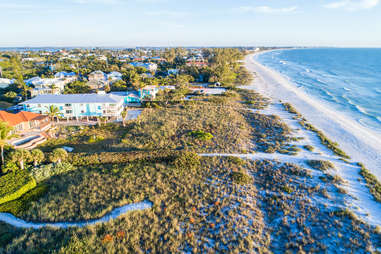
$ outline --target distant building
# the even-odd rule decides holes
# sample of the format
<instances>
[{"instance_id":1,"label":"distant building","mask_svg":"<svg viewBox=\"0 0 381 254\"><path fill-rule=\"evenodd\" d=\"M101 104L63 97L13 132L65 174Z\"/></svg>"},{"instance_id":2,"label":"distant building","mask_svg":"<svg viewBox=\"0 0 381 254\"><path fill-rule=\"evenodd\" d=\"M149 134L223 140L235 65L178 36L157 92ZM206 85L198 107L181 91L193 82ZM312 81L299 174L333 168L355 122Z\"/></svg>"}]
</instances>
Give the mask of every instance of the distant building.
<instances>
[{"instance_id":1,"label":"distant building","mask_svg":"<svg viewBox=\"0 0 381 254\"><path fill-rule=\"evenodd\" d=\"M54 76L55 78L62 79L67 79L76 78L76 76L77 76L75 72L67 72L63 71L61 72L57 72Z\"/></svg>"},{"instance_id":2,"label":"distant building","mask_svg":"<svg viewBox=\"0 0 381 254\"><path fill-rule=\"evenodd\" d=\"M151 85L143 88L139 89L139 97L142 99L151 98L155 98L157 93L158 93L159 89L158 87Z\"/></svg>"},{"instance_id":3,"label":"distant building","mask_svg":"<svg viewBox=\"0 0 381 254\"><path fill-rule=\"evenodd\" d=\"M95 71L89 74L88 77L89 82L88 85L89 85L91 89L100 89L104 87L107 83L107 76L104 72L97 70L99 71Z\"/></svg>"},{"instance_id":4,"label":"distant building","mask_svg":"<svg viewBox=\"0 0 381 254\"><path fill-rule=\"evenodd\" d=\"M99 70L93 72L88 75L88 78L90 82L95 82L106 81L107 79L107 77L105 73Z\"/></svg>"},{"instance_id":5,"label":"distant building","mask_svg":"<svg viewBox=\"0 0 381 254\"><path fill-rule=\"evenodd\" d=\"M107 80L111 83L113 83L117 81L122 80L122 74L118 72L114 71L115 72L112 72L108 74L107 75Z\"/></svg>"},{"instance_id":6,"label":"distant building","mask_svg":"<svg viewBox=\"0 0 381 254\"><path fill-rule=\"evenodd\" d=\"M167 72L168 75L175 75L179 74L179 70L177 69L169 69Z\"/></svg>"},{"instance_id":7,"label":"distant building","mask_svg":"<svg viewBox=\"0 0 381 254\"><path fill-rule=\"evenodd\" d=\"M137 62L133 62L129 64L133 66L134 67L142 67L146 69L151 72L156 72L156 71L158 67L158 65L154 63L149 63Z\"/></svg>"},{"instance_id":8,"label":"distant building","mask_svg":"<svg viewBox=\"0 0 381 254\"><path fill-rule=\"evenodd\" d=\"M47 114L50 106L54 106L59 109L61 117L72 118L95 117L103 116L113 118L119 118L121 113L123 110L124 99L119 96L111 94L69 94L65 95L41 95L20 104L23 105L25 111L33 112L43 114Z\"/></svg>"},{"instance_id":9,"label":"distant building","mask_svg":"<svg viewBox=\"0 0 381 254\"><path fill-rule=\"evenodd\" d=\"M5 78L0 78L0 88L6 88L10 85L14 83L14 80L9 79Z\"/></svg>"},{"instance_id":10,"label":"distant building","mask_svg":"<svg viewBox=\"0 0 381 254\"><path fill-rule=\"evenodd\" d=\"M65 85L75 80L77 78L60 79L62 78L51 78L43 79L39 77L33 77L33 78L23 81L29 86L34 86L31 90L31 96L33 97L38 95L49 94L61 94L64 89Z\"/></svg>"}]
</instances>

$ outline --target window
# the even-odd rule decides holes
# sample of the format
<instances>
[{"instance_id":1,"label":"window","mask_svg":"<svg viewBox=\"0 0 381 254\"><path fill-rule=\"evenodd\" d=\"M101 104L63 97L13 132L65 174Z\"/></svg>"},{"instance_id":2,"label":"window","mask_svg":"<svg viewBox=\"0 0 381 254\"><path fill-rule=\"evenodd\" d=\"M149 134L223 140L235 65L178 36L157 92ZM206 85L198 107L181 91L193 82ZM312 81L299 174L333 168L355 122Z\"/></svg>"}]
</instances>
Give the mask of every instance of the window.
<instances>
[{"instance_id":1,"label":"window","mask_svg":"<svg viewBox=\"0 0 381 254\"><path fill-rule=\"evenodd\" d=\"M66 107L71 107L73 105L71 104L65 104Z\"/></svg>"},{"instance_id":2,"label":"window","mask_svg":"<svg viewBox=\"0 0 381 254\"><path fill-rule=\"evenodd\" d=\"M85 105L84 104L80 104L81 107Z\"/></svg>"},{"instance_id":3,"label":"window","mask_svg":"<svg viewBox=\"0 0 381 254\"><path fill-rule=\"evenodd\" d=\"M85 113L85 111L83 110L81 110L81 113Z\"/></svg>"},{"instance_id":4,"label":"window","mask_svg":"<svg viewBox=\"0 0 381 254\"><path fill-rule=\"evenodd\" d=\"M66 110L66 114L71 114L72 112L72 110Z\"/></svg>"}]
</instances>

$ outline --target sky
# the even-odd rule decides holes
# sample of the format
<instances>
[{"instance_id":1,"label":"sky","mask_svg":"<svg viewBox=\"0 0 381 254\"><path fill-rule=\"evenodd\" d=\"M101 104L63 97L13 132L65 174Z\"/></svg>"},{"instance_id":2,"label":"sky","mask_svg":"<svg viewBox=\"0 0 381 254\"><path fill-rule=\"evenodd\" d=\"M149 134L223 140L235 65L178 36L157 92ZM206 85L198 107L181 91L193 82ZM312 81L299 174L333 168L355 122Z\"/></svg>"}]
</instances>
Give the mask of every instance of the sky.
<instances>
[{"instance_id":1,"label":"sky","mask_svg":"<svg viewBox=\"0 0 381 254\"><path fill-rule=\"evenodd\" d=\"M381 0L187 0L26 0L0 0L0 47L80 46L93 47L180 46L330 46L353 47L381 47Z\"/></svg>"}]
</instances>

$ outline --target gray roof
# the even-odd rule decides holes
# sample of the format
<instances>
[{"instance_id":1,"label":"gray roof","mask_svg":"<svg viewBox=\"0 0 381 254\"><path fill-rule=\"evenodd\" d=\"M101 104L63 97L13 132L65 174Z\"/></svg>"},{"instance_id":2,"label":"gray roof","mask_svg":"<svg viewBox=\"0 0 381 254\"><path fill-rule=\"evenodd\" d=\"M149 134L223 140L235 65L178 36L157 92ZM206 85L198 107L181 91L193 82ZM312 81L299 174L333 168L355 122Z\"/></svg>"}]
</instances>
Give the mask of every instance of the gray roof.
<instances>
[{"instance_id":1,"label":"gray roof","mask_svg":"<svg viewBox=\"0 0 381 254\"><path fill-rule=\"evenodd\" d=\"M66 94L64 95L39 95L36 97L22 103L21 104L51 104L58 103L56 104L69 103L119 103L123 101L123 97L117 96L118 95L104 94Z\"/></svg>"}]
</instances>

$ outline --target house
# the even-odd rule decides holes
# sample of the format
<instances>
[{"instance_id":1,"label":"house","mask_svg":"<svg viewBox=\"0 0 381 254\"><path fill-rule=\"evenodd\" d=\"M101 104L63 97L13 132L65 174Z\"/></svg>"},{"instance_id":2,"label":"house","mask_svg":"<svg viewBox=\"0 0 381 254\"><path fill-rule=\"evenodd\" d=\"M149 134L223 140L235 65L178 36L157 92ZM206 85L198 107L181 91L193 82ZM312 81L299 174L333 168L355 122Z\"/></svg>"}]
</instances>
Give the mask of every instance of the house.
<instances>
[{"instance_id":1,"label":"house","mask_svg":"<svg viewBox=\"0 0 381 254\"><path fill-rule=\"evenodd\" d=\"M168 75L178 75L179 74L179 70L177 69L169 69L167 72Z\"/></svg>"},{"instance_id":2,"label":"house","mask_svg":"<svg viewBox=\"0 0 381 254\"><path fill-rule=\"evenodd\" d=\"M0 88L6 88L10 85L14 83L14 80L9 79L5 78L0 78Z\"/></svg>"},{"instance_id":3,"label":"house","mask_svg":"<svg viewBox=\"0 0 381 254\"><path fill-rule=\"evenodd\" d=\"M151 72L156 72L156 71L158 67L158 65L154 63L149 63L137 62L133 62L129 64L134 67L141 67L146 69Z\"/></svg>"},{"instance_id":4,"label":"house","mask_svg":"<svg viewBox=\"0 0 381 254\"><path fill-rule=\"evenodd\" d=\"M98 89L102 88L106 85L107 81L107 75L103 72L99 70L93 72L88 75L89 82L88 85L89 85L91 89Z\"/></svg>"},{"instance_id":5,"label":"house","mask_svg":"<svg viewBox=\"0 0 381 254\"><path fill-rule=\"evenodd\" d=\"M143 88L139 89L138 94L139 92L139 96L141 99L150 98L155 98L157 93L158 93L159 89L159 88L153 85L151 85Z\"/></svg>"},{"instance_id":6,"label":"house","mask_svg":"<svg viewBox=\"0 0 381 254\"><path fill-rule=\"evenodd\" d=\"M117 81L122 80L122 74L118 72L114 71L115 72L112 72L108 74L107 75L107 79L111 84Z\"/></svg>"},{"instance_id":7,"label":"house","mask_svg":"<svg viewBox=\"0 0 381 254\"><path fill-rule=\"evenodd\" d=\"M61 117L70 118L99 117L119 118L121 113L123 110L124 98L113 94L67 94L63 95L41 95L20 104L23 105L25 111L33 112L43 114L47 114L50 106L58 107Z\"/></svg>"},{"instance_id":8,"label":"house","mask_svg":"<svg viewBox=\"0 0 381 254\"><path fill-rule=\"evenodd\" d=\"M43 131L48 130L51 126L49 117L43 115L30 112L22 111L16 114L5 112L7 111L0 111L0 121L3 121L8 123L8 125L13 127L14 128L13 132L16 133L20 132Z\"/></svg>"},{"instance_id":9,"label":"house","mask_svg":"<svg viewBox=\"0 0 381 254\"><path fill-rule=\"evenodd\" d=\"M99 70L93 72L88 75L88 78L90 82L103 82L107 80L107 78L105 77L107 77L105 73Z\"/></svg>"},{"instance_id":10,"label":"house","mask_svg":"<svg viewBox=\"0 0 381 254\"><path fill-rule=\"evenodd\" d=\"M141 99L138 92L134 91L126 91L124 92L111 92L110 94L116 95L122 97L125 105L132 104L141 103Z\"/></svg>"},{"instance_id":11,"label":"house","mask_svg":"<svg viewBox=\"0 0 381 254\"><path fill-rule=\"evenodd\" d=\"M63 71L61 72L57 72L54 76L55 78L60 79L72 79L72 81L75 81L76 80L76 76L77 76L75 72L67 72Z\"/></svg>"},{"instance_id":12,"label":"house","mask_svg":"<svg viewBox=\"0 0 381 254\"><path fill-rule=\"evenodd\" d=\"M38 95L49 94L60 94L64 89L66 84L70 83L73 79L50 78L43 79L39 77L33 77L33 78L23 81L29 86L33 86L33 89L31 89L31 96L34 97Z\"/></svg>"}]
</instances>

